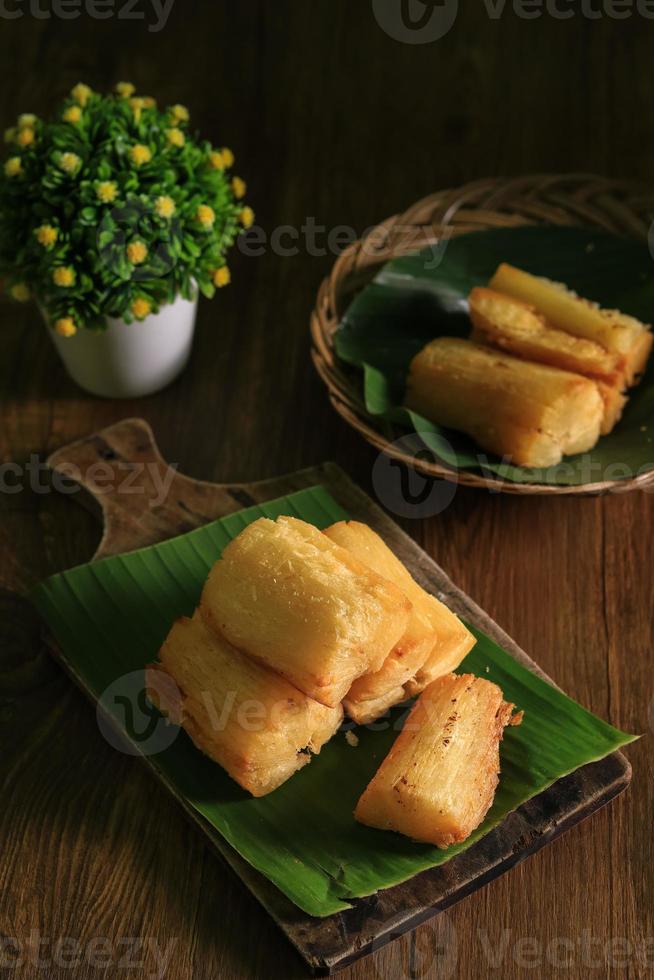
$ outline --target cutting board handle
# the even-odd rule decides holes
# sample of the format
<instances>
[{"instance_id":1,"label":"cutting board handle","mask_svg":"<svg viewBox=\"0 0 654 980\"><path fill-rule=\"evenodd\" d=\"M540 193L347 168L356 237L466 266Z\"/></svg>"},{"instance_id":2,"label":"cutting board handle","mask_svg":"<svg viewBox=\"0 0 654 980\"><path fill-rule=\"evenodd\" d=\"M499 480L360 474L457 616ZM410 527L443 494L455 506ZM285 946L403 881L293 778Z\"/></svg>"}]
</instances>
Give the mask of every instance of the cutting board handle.
<instances>
[{"instance_id":1,"label":"cutting board handle","mask_svg":"<svg viewBox=\"0 0 654 980\"><path fill-rule=\"evenodd\" d=\"M176 466L169 465L162 457L149 424L141 418L129 418L116 423L53 453L47 460L48 465L59 475L80 485L100 508L105 530L95 558L131 550L189 530L243 506L238 497L238 487L213 484L195 480L178 473Z\"/></svg>"}]
</instances>

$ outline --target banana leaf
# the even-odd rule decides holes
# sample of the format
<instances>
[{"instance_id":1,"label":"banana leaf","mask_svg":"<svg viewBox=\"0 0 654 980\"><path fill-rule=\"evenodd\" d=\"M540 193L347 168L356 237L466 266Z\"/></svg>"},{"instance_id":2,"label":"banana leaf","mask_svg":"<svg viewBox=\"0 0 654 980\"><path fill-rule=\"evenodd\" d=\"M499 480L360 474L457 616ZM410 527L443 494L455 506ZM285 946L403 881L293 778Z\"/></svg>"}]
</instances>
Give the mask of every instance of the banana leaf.
<instances>
[{"instance_id":1,"label":"banana leaf","mask_svg":"<svg viewBox=\"0 0 654 980\"><path fill-rule=\"evenodd\" d=\"M417 253L395 259L385 264L370 285L355 298L344 317L334 340L340 359L363 369L361 384L366 407L371 414L390 424L389 433L416 432L435 458L454 469L489 473L514 482L575 485L630 478L654 469L654 357L639 387L632 389L623 417L611 434L600 439L595 448L588 453L566 457L562 463L548 468L524 468L485 453L464 435L441 427L402 406L409 361L428 341L438 336L470 336L467 297L473 287L486 284L500 263L505 261L531 273L565 283L580 295L650 323L654 321L654 264L647 244L588 229L544 226L531 226L461 235Z\"/></svg>"},{"instance_id":2,"label":"banana leaf","mask_svg":"<svg viewBox=\"0 0 654 980\"><path fill-rule=\"evenodd\" d=\"M399 708L371 726L357 728L358 746L349 745L341 730L304 769L271 794L258 800L250 797L217 765L197 751L185 733L166 722L143 698L143 667L153 660L175 617L192 614L208 572L228 542L250 522L262 516L295 515L321 528L348 516L323 487L314 487L260 506L252 507L176 538L127 554L85 564L49 578L36 589L33 599L73 671L126 736L125 748L149 754L158 747L157 766L187 801L247 860L307 914L324 917L347 907L352 899L377 892L447 860L499 824L509 812L576 768L603 757L633 739L594 716L528 670L477 629L478 644L461 667L499 683L506 697L526 712L522 727L508 729L502 747L502 773L495 802L483 825L463 844L443 850L356 824L351 814L358 798L396 738L408 708ZM136 687L122 684L124 680L136 677ZM152 736L153 718L161 730Z\"/></svg>"}]
</instances>

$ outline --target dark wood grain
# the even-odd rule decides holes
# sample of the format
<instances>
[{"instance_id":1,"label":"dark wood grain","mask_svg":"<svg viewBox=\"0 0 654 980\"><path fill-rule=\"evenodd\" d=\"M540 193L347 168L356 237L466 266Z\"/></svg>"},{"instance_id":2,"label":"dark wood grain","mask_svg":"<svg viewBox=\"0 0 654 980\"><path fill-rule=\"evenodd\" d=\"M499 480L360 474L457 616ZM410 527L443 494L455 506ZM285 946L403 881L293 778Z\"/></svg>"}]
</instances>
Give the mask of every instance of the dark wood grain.
<instances>
[{"instance_id":1,"label":"dark wood grain","mask_svg":"<svg viewBox=\"0 0 654 980\"><path fill-rule=\"evenodd\" d=\"M300 226L309 215L328 228L348 224L358 232L436 189L487 175L580 171L651 180L654 130L650 125L653 24L641 18L519 19L508 6L499 19L488 19L483 3L463 3L451 32L435 45L400 45L379 29L367 0L176 2L167 27L158 34L131 20L0 19L0 110L7 126L19 111L45 112L79 78L100 88L127 77L162 100L188 103L198 127L217 143L232 145L263 227ZM653 969L654 889L652 702L654 691L652 496L642 493L599 500L518 500L458 489L449 507L430 519L401 521L412 536L569 694L613 723L648 736L628 750L635 774L629 793L525 863L431 922L344 972L346 980L430 977L650 977ZM44 653L25 592L44 575L88 559L99 545L100 525L66 495L35 491L24 473L20 493L0 492L0 724L2 804L0 819L0 928L6 936L78 937L87 949L90 938L155 937L163 944L175 939L165 976L181 980L305 975L305 968L249 894L235 882L141 765L110 750L97 730L94 713ZM25 462L128 415L144 415L156 430L163 455L193 477L245 483L334 459L368 491L375 454L334 416L308 361L308 319L317 286L334 260L301 247L296 255L234 256L232 287L200 309L196 347L186 373L170 389L136 404L88 399L66 378L43 333L36 309L0 302L0 463ZM90 979L108 974L85 959L73 971L54 964L44 971L27 962L15 976ZM144 967L112 971L120 977L149 977L157 962L149 950Z\"/></svg>"},{"instance_id":2,"label":"dark wood grain","mask_svg":"<svg viewBox=\"0 0 654 980\"><path fill-rule=\"evenodd\" d=\"M142 420L129 418L56 451L47 461L58 475L74 476L102 511L104 531L95 559L118 554L173 537L234 511L316 485L324 486L349 515L375 528L422 586L446 601L449 607L491 637L528 669L545 676L538 666L467 596L459 590L438 565L332 462L277 478L238 485L193 480L167 466L158 449L151 428ZM304 914L242 860L178 792L152 756L144 760L170 791L190 818L206 835L213 847L270 914L315 974L330 974L407 933L508 870L605 805L628 786L632 769L620 752L608 758L579 769L512 813L499 827L445 865L423 873L402 884L353 903L351 910L319 920ZM93 691L62 648L53 654L92 701ZM159 487L167 486L165 497Z\"/></svg>"}]
</instances>

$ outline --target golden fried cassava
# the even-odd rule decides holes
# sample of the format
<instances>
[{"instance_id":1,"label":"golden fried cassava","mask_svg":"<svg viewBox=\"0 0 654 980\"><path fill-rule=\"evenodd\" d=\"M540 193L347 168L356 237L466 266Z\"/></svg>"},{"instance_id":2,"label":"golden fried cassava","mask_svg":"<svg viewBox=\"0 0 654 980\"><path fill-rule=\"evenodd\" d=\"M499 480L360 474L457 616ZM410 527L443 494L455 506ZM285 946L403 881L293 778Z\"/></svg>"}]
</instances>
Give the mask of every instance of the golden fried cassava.
<instances>
[{"instance_id":1,"label":"golden fried cassava","mask_svg":"<svg viewBox=\"0 0 654 980\"><path fill-rule=\"evenodd\" d=\"M507 294L532 305L555 327L572 335L596 342L609 352L617 354L619 358L619 365L628 385L634 384L645 369L654 338L648 326L635 318L614 310L603 309L597 304L579 296L562 284L529 274L503 262L488 284L491 289Z\"/></svg>"},{"instance_id":2,"label":"golden fried cassava","mask_svg":"<svg viewBox=\"0 0 654 980\"><path fill-rule=\"evenodd\" d=\"M578 373L597 381L604 404L604 414L601 429L601 434L608 434L619 419L627 399L623 392L626 382L625 374L620 370L621 358L616 352L610 352L594 341L579 337L553 327L534 307L522 301L490 289L478 287L471 291L469 298L470 315L474 328L470 338L477 343L503 350L515 356Z\"/></svg>"},{"instance_id":3,"label":"golden fried cassava","mask_svg":"<svg viewBox=\"0 0 654 980\"><path fill-rule=\"evenodd\" d=\"M505 726L511 723L512 705L504 702L502 691L494 684L469 674L459 676L450 674L437 679L423 692L407 719L402 731L358 802L354 818L371 827L396 831L418 841L434 844L443 848L465 840L482 821L493 801L499 774L499 746Z\"/></svg>"},{"instance_id":4,"label":"golden fried cassava","mask_svg":"<svg viewBox=\"0 0 654 980\"><path fill-rule=\"evenodd\" d=\"M360 561L397 586L411 603L412 609L406 631L388 655L380 669L362 676L354 682L344 701L347 712L358 723L368 723L381 715L391 706L417 693L436 676L455 669L476 641L454 613L419 586L405 567L376 532L366 525L355 521L343 521L333 525L324 532L330 539L345 548Z\"/></svg>"},{"instance_id":5,"label":"golden fried cassava","mask_svg":"<svg viewBox=\"0 0 654 980\"><path fill-rule=\"evenodd\" d=\"M405 403L411 409L438 424L467 433L484 449L524 466L549 466L560 462L563 455L583 452L593 447L599 436L604 414L603 401L596 383L580 375L546 365L529 362L462 339L441 337L431 342L416 355L410 365Z\"/></svg>"},{"instance_id":6,"label":"golden fried cassava","mask_svg":"<svg viewBox=\"0 0 654 980\"><path fill-rule=\"evenodd\" d=\"M241 653L207 627L200 616L177 619L160 651L158 663L149 665L146 675L148 697L173 721L182 725L198 748L225 769L234 780L255 796L263 796L276 788L310 760L336 731L342 719L342 709L327 707L306 696L277 674Z\"/></svg>"},{"instance_id":7,"label":"golden fried cassava","mask_svg":"<svg viewBox=\"0 0 654 980\"><path fill-rule=\"evenodd\" d=\"M397 587L360 562L311 525L287 516L274 521L262 518L247 526L228 546L208 577L199 608L209 626L223 635L238 648L271 667L311 697L333 708L340 703L358 676L378 670L407 627L412 605Z\"/></svg>"}]
</instances>

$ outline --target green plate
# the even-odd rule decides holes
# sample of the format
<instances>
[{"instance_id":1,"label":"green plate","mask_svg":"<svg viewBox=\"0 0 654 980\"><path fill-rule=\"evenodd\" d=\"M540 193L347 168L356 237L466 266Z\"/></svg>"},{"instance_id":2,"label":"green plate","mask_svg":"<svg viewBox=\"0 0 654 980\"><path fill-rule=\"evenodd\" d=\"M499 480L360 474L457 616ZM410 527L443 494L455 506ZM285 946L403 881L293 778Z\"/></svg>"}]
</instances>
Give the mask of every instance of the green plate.
<instances>
[{"instance_id":1,"label":"green plate","mask_svg":"<svg viewBox=\"0 0 654 980\"><path fill-rule=\"evenodd\" d=\"M401 407L409 361L427 342L437 336L469 336L470 328L466 298L473 287L486 284L500 263L507 262L532 273L563 282L583 296L610 308L618 308L650 324L654 319L654 262L647 245L601 232L579 228L534 226L469 234L453 238L443 246L389 261L380 271L371 284L358 295L346 313L334 340L339 358L364 369L362 381L366 406L370 414L418 434L437 459L456 469L490 473L514 482L568 485L577 485L632 478L654 469L654 357L638 388L633 389L623 418L610 435L601 438L592 452L565 458L561 464L547 468L526 468L508 464L482 451L465 435L444 429Z\"/></svg>"},{"instance_id":2,"label":"green plate","mask_svg":"<svg viewBox=\"0 0 654 980\"><path fill-rule=\"evenodd\" d=\"M483 824L465 844L442 850L356 824L351 815L357 799L393 743L407 709L398 708L372 726L357 729L359 745L352 748L340 731L305 768L268 796L254 800L219 767L197 751L185 733L170 725L143 702L143 667L154 658L175 617L192 614L208 572L228 542L250 522L262 516L293 515L322 528L348 516L322 487L314 487L260 506L250 508L158 545L84 565L51 577L37 588L33 599L75 674L113 716L133 752L157 753L156 764L178 792L249 862L307 914L324 917L347 907L350 901L406 880L418 872L443 863L499 824L506 815L561 777L633 740L594 716L528 670L478 630L478 643L461 667L499 683L507 699L526 711L523 726L508 729L502 747L502 773L495 803Z\"/></svg>"}]
</instances>

